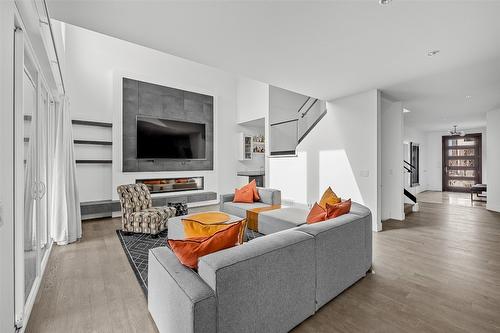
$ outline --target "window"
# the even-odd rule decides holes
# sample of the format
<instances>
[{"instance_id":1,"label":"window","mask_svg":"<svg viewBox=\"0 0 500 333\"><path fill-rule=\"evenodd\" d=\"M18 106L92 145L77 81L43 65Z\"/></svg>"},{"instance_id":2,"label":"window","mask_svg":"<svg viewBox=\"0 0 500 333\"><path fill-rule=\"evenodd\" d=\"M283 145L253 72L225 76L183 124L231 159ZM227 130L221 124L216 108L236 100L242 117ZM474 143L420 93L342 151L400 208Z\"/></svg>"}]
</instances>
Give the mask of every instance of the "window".
<instances>
[{"instance_id":1,"label":"window","mask_svg":"<svg viewBox=\"0 0 500 333\"><path fill-rule=\"evenodd\" d=\"M410 186L413 187L419 186L419 144L418 144L411 142L410 145L410 156L411 170L412 170L410 178Z\"/></svg>"}]
</instances>

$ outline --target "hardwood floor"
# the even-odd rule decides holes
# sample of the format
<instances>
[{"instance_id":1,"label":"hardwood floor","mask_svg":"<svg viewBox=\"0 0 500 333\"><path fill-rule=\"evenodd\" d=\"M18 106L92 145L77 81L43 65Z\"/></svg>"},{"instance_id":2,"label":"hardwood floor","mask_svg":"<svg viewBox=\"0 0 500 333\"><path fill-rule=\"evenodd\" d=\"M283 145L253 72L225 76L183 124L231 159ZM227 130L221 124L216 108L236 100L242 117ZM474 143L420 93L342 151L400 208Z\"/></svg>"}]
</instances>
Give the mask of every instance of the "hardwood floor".
<instances>
[{"instance_id":1,"label":"hardwood floor","mask_svg":"<svg viewBox=\"0 0 500 333\"><path fill-rule=\"evenodd\" d=\"M417 198L419 202L437 203L441 203L447 205L455 205L469 207L486 207L486 202L482 201L471 201L469 193L450 192L430 191L425 191L417 194ZM474 193L474 198L478 199L477 198Z\"/></svg>"},{"instance_id":2,"label":"hardwood floor","mask_svg":"<svg viewBox=\"0 0 500 333\"><path fill-rule=\"evenodd\" d=\"M147 302L114 231L121 226L120 218L97 220L83 223L83 239L79 242L64 246L54 245L39 292L33 308L26 332L30 333L89 332L158 332L147 308Z\"/></svg>"},{"instance_id":3,"label":"hardwood floor","mask_svg":"<svg viewBox=\"0 0 500 333\"><path fill-rule=\"evenodd\" d=\"M374 271L325 306L320 311L296 328L295 332L500 332L500 214L478 207L422 202L419 211L408 216L406 222L388 221L383 224L384 231L374 234ZM84 222L84 238L81 242L63 247L55 246L26 332L157 332L148 312L145 299L116 236L114 229L119 226L119 219Z\"/></svg>"}]
</instances>

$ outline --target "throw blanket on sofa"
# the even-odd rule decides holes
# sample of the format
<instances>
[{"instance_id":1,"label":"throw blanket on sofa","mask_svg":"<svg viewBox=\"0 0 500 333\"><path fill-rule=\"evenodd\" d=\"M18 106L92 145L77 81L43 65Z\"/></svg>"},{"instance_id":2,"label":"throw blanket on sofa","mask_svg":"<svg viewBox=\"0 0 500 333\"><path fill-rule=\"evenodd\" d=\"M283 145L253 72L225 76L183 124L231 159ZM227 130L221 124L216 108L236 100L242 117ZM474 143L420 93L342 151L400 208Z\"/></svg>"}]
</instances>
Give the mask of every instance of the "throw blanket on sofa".
<instances>
[{"instance_id":1,"label":"throw blanket on sofa","mask_svg":"<svg viewBox=\"0 0 500 333\"><path fill-rule=\"evenodd\" d=\"M258 223L259 213L266 211L276 210L277 209L281 209L281 205L273 205L269 206L256 208L246 210L247 223L247 227L252 230L258 232Z\"/></svg>"}]
</instances>

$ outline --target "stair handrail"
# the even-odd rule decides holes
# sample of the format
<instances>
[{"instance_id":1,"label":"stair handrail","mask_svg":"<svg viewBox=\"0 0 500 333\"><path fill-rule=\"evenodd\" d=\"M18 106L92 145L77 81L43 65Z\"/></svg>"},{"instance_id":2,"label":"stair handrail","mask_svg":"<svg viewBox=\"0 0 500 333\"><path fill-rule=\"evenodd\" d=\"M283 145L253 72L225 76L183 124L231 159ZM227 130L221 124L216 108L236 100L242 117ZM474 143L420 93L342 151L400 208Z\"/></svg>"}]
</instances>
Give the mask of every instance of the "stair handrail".
<instances>
[{"instance_id":1,"label":"stair handrail","mask_svg":"<svg viewBox=\"0 0 500 333\"><path fill-rule=\"evenodd\" d=\"M416 167L407 161L405 160L403 160L404 163L408 165L413 169L416 169Z\"/></svg>"},{"instance_id":2,"label":"stair handrail","mask_svg":"<svg viewBox=\"0 0 500 333\"><path fill-rule=\"evenodd\" d=\"M417 198L407 190L406 189L405 187L404 190L404 195L409 199L415 203L417 203Z\"/></svg>"},{"instance_id":3,"label":"stair handrail","mask_svg":"<svg viewBox=\"0 0 500 333\"><path fill-rule=\"evenodd\" d=\"M319 99L315 99L312 104L308 107L306 111L301 114L301 118L304 118L307 114L312 108L316 103L318 100Z\"/></svg>"},{"instance_id":4,"label":"stair handrail","mask_svg":"<svg viewBox=\"0 0 500 333\"><path fill-rule=\"evenodd\" d=\"M309 101L311 98L312 97L307 97L307 99L305 101L300 107L297 111L297 113L300 113L301 111L304 107Z\"/></svg>"}]
</instances>

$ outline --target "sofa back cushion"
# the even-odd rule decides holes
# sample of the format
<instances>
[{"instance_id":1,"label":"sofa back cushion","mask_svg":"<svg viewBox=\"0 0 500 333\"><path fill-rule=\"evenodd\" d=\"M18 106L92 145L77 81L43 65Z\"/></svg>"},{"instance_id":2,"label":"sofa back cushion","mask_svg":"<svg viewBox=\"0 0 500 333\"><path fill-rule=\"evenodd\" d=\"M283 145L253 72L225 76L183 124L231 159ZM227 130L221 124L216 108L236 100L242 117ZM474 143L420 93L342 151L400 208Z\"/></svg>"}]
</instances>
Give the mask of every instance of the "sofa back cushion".
<instances>
[{"instance_id":1,"label":"sofa back cushion","mask_svg":"<svg viewBox=\"0 0 500 333\"><path fill-rule=\"evenodd\" d=\"M257 190L259 194L261 203L265 203L271 205L280 205L281 203L281 191L275 189L258 187Z\"/></svg>"},{"instance_id":2,"label":"sofa back cushion","mask_svg":"<svg viewBox=\"0 0 500 333\"><path fill-rule=\"evenodd\" d=\"M366 271L370 268L372 260L372 244L371 215L369 211L367 215L361 215L350 213L318 223L299 226L297 230L305 232L315 237L316 254L315 258L316 264L316 309L318 309L327 303L366 274Z\"/></svg>"},{"instance_id":3,"label":"sofa back cushion","mask_svg":"<svg viewBox=\"0 0 500 333\"><path fill-rule=\"evenodd\" d=\"M315 281L314 238L308 234L294 230L287 230L258 238L239 246L202 257L199 261L198 272L201 278L215 291L218 309L217 314L217 332L287 332L314 313Z\"/></svg>"}]
</instances>

